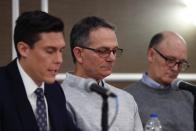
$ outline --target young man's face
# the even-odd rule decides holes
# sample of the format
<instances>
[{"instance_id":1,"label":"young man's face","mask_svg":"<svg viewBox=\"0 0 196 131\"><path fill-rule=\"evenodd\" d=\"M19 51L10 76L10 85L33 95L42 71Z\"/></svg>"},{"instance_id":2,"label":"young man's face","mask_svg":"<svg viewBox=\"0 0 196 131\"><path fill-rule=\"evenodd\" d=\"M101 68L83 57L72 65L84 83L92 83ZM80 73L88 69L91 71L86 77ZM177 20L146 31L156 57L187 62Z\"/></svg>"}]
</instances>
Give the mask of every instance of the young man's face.
<instances>
[{"instance_id":1,"label":"young man's face","mask_svg":"<svg viewBox=\"0 0 196 131\"><path fill-rule=\"evenodd\" d=\"M64 37L62 32L50 32L48 33L41 33L40 36L40 40L36 42L32 48L31 48L26 44L24 48L26 49L22 49L22 52L20 62L25 71L38 85L42 83L43 82L49 83L53 83L55 81L55 77L58 72L60 68L60 66L63 60L62 56L62 52L64 51L65 46L65 42Z\"/></svg>"}]
</instances>

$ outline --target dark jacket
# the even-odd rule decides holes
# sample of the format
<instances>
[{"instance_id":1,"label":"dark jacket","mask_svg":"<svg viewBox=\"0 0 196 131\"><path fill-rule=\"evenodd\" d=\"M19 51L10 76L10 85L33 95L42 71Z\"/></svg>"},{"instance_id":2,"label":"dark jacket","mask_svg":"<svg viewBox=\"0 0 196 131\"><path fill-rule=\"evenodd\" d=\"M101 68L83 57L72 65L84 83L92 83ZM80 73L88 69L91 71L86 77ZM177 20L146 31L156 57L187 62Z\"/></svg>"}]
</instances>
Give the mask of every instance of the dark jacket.
<instances>
[{"instance_id":1,"label":"dark jacket","mask_svg":"<svg viewBox=\"0 0 196 131\"><path fill-rule=\"evenodd\" d=\"M6 66L0 68L0 131L39 131L33 111L29 101L28 100L24 85L15 60ZM64 94L60 86L56 81L54 84L50 84L50 85L45 84L45 95L47 100L48 108L49 113L50 127L52 131L78 131L78 130L73 123L72 119L66 108L66 102Z\"/></svg>"}]
</instances>

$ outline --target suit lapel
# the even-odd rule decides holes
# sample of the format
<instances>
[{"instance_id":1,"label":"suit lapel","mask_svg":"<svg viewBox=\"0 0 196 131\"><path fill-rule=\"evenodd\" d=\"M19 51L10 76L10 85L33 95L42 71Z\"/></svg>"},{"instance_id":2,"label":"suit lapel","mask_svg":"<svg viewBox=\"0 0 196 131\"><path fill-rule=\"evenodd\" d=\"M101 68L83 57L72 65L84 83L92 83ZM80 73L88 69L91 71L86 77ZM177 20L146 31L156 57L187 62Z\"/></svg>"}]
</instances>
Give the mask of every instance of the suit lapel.
<instances>
[{"instance_id":1,"label":"suit lapel","mask_svg":"<svg viewBox=\"0 0 196 131\"><path fill-rule=\"evenodd\" d=\"M21 76L18 70L17 63L16 65L16 60L15 60L7 66L7 71L9 75L11 83L10 89L13 95L13 100L14 100L16 105L16 109L18 113L19 117L24 128L24 130L29 131L38 131L38 127L36 121L32 108L28 100L24 86Z\"/></svg>"},{"instance_id":2,"label":"suit lapel","mask_svg":"<svg viewBox=\"0 0 196 131\"><path fill-rule=\"evenodd\" d=\"M63 100L66 98L63 98L59 87L61 86L56 83L55 84L47 85L46 83L45 88L45 94L47 101L49 113L49 117L51 128L52 130L59 131L63 131L66 129L64 128L65 126L64 120L65 116L64 117L65 109L67 108L61 108L66 106L62 105L66 103Z\"/></svg>"},{"instance_id":3,"label":"suit lapel","mask_svg":"<svg viewBox=\"0 0 196 131\"><path fill-rule=\"evenodd\" d=\"M49 110L48 115L49 113L50 126L52 130L58 130L55 128L59 128L57 127L59 126L55 125L59 123L55 121L57 121L55 117L55 115L58 111L57 112L55 108L58 108L56 107L55 107L54 103L56 102L52 100L52 97L53 92L51 92L52 88L51 90L50 87L46 85L45 86L45 95L47 100L48 108L48 112ZM56 98L54 97L53 97L54 100Z\"/></svg>"}]
</instances>

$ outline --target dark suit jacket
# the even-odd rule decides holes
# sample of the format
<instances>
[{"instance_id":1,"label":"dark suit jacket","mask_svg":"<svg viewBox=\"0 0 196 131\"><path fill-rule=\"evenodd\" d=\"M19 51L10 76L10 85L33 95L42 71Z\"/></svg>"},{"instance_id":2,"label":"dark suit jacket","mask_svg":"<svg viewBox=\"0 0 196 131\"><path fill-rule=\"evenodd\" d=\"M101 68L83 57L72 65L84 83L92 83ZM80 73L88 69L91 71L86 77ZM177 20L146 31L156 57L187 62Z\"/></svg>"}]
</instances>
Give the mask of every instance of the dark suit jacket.
<instances>
[{"instance_id":1,"label":"dark suit jacket","mask_svg":"<svg viewBox=\"0 0 196 131\"><path fill-rule=\"evenodd\" d=\"M0 69L0 131L39 131L33 111L31 106L28 100L22 79L17 66L16 61L15 59L14 61L7 65L8 66L2 67ZM72 119L66 108L66 102L65 97L62 90L60 86L56 81L54 84L49 85L45 85L45 94L47 101L49 113L50 127L52 131L78 131L78 130L73 123Z\"/></svg>"}]
</instances>

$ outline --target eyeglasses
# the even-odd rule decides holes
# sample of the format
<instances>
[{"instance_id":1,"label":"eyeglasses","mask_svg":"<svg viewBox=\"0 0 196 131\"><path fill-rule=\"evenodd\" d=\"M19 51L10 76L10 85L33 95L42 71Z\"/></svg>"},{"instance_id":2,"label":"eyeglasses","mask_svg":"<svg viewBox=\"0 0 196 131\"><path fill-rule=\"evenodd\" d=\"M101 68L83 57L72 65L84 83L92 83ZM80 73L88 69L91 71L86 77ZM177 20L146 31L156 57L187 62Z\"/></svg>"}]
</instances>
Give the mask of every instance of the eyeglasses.
<instances>
[{"instance_id":1,"label":"eyeglasses","mask_svg":"<svg viewBox=\"0 0 196 131\"><path fill-rule=\"evenodd\" d=\"M79 46L79 47L93 51L99 55L99 56L104 58L108 57L111 53L112 51L113 55L114 55L118 57L118 56L122 55L123 51L123 49L116 47L118 48L110 49L105 47L99 48L96 49L83 46Z\"/></svg>"},{"instance_id":2,"label":"eyeglasses","mask_svg":"<svg viewBox=\"0 0 196 131\"><path fill-rule=\"evenodd\" d=\"M165 56L159 51L155 48L153 48L166 62L169 67L173 68L174 66L178 65L178 68L182 71L186 71L190 66L188 62L189 61L183 60L176 60L176 58L173 58Z\"/></svg>"}]
</instances>

